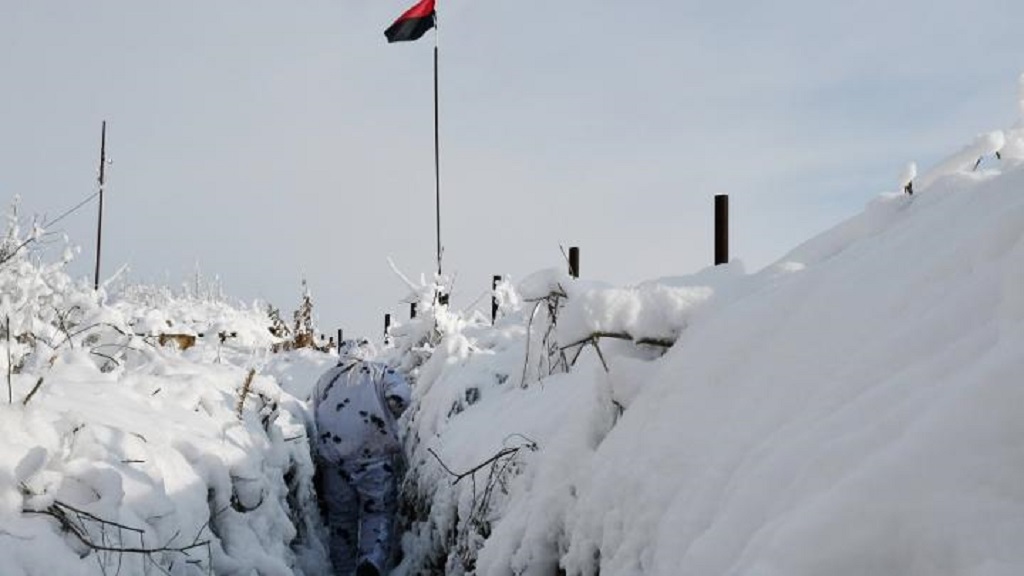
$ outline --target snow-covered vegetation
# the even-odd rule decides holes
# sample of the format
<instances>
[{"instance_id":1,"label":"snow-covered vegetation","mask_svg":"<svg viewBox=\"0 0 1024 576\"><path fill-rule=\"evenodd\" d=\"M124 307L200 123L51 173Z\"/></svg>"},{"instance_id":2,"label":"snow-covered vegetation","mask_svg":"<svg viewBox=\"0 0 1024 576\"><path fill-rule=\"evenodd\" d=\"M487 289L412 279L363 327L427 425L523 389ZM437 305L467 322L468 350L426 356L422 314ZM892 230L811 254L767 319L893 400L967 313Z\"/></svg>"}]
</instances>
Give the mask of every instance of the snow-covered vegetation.
<instances>
[{"instance_id":1,"label":"snow-covered vegetation","mask_svg":"<svg viewBox=\"0 0 1024 576\"><path fill-rule=\"evenodd\" d=\"M323 550L318 539L302 404L280 387L274 371L295 361L314 366L329 360L324 354L305 351L270 357L266 351L276 340L268 330L270 320L262 309L233 306L212 296L178 295L167 289L130 285L111 295L71 279L63 270L71 251L55 263L41 263L32 250L41 233L22 234L14 215L0 251L0 369L5 379L0 410L0 571L4 574L285 574L322 572Z\"/></svg>"},{"instance_id":2,"label":"snow-covered vegetation","mask_svg":"<svg viewBox=\"0 0 1024 576\"><path fill-rule=\"evenodd\" d=\"M623 288L571 277L555 268L499 285L499 318L435 306L435 284L409 282L420 316L394 328L378 356L414 378L414 400L402 420L408 457L403 509L403 556L395 574L567 575L701 575L937 574L1014 575L1024 572L1024 418L1024 124L986 135L919 176L914 164L863 211L754 274L739 262ZM133 286L96 290L64 273L69 254L48 264L32 250L42 231L22 231L15 216L0 247L0 534L0 574L323 574L327 569L312 488L303 399L333 356L307 348L290 350L266 305L234 305L216 294Z\"/></svg>"}]
</instances>

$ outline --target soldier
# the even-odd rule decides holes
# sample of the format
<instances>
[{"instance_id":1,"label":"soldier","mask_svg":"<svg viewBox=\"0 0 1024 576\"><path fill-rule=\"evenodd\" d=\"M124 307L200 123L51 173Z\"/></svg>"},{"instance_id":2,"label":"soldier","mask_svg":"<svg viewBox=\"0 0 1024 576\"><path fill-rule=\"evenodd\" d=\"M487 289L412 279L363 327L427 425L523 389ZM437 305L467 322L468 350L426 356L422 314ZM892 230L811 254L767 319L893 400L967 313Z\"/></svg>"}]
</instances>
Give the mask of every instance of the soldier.
<instances>
[{"instance_id":1,"label":"soldier","mask_svg":"<svg viewBox=\"0 0 1024 576\"><path fill-rule=\"evenodd\" d=\"M395 421L409 403L410 389L405 379L394 370L380 363L368 361L369 350L367 341L345 340L339 347L339 364L321 376L313 392L313 413L315 425L314 456L318 496L324 508L330 533L330 555L337 576L374 576L387 572L394 541L394 517L397 509L398 473L402 450Z\"/></svg>"}]
</instances>

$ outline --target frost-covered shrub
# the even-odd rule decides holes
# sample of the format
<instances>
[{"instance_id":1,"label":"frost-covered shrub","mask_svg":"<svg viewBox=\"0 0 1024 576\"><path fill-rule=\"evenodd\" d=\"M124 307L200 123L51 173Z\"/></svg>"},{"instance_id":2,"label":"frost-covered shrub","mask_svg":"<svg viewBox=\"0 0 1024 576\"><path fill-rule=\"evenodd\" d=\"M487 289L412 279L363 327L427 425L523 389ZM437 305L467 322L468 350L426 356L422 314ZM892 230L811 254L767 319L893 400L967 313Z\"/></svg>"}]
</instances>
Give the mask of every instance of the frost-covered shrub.
<instances>
[{"instance_id":1,"label":"frost-covered shrub","mask_svg":"<svg viewBox=\"0 0 1024 576\"><path fill-rule=\"evenodd\" d=\"M506 282L499 284L499 320L492 326L489 317L431 305L429 285L414 293L424 314L392 330L393 346L383 353L386 360L409 371L416 380L413 401L404 418L409 469L404 491L405 557L397 574L477 574L481 558L493 567L495 560L488 546L509 544L506 518L523 510L510 510L537 481L538 462L562 461L561 473L590 449L586 447L606 434L636 390L616 381L606 372L659 357L684 329L689 318L711 302L715 291L705 285L710 281L725 282L737 276L735 267L695 278L623 288L574 279L557 269L540 271L514 286ZM550 533L546 542L537 542L528 560L536 569L557 564L560 547L566 544L558 534L567 500L563 488L551 494L547 513L537 520L538 534Z\"/></svg>"},{"instance_id":2,"label":"frost-covered shrub","mask_svg":"<svg viewBox=\"0 0 1024 576\"><path fill-rule=\"evenodd\" d=\"M72 250L53 262L45 262L43 252L31 250L43 236L39 229L25 235L13 216L0 246L0 367L6 389L0 397L0 572L7 574L136 574L163 573L185 576L208 574L322 574L327 568L315 498L302 401L280 387L290 374L311 373L329 359L326 355L267 355L272 338L260 307L234 307L217 294L176 294L164 288L133 285L110 291L73 279L65 272ZM154 333L170 329L193 334L235 331L234 339L202 338L187 352L155 345Z\"/></svg>"}]
</instances>

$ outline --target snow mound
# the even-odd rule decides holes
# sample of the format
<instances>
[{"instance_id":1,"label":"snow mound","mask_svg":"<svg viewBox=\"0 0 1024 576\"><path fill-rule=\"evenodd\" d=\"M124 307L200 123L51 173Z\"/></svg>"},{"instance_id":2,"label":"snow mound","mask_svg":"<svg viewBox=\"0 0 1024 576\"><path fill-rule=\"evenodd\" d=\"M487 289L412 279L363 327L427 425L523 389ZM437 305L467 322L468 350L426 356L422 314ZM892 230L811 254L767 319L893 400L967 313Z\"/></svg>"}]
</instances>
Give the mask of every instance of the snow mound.
<instances>
[{"instance_id":1,"label":"snow mound","mask_svg":"<svg viewBox=\"0 0 1024 576\"><path fill-rule=\"evenodd\" d=\"M255 309L235 308L220 301L173 297L165 290L140 287L111 295L69 278L63 269L68 260L42 264L31 253L31 236L22 235L15 219L0 246L0 371L6 378L0 413L0 572L5 575L56 574L291 575L323 573L326 561L312 487L312 470L305 427L304 376L331 360L324 355L298 351L269 358L267 348L273 342L265 315ZM195 337L199 331L233 333L231 339L200 338L185 350L161 346L156 336L168 332Z\"/></svg>"},{"instance_id":2,"label":"snow mound","mask_svg":"<svg viewBox=\"0 0 1024 576\"><path fill-rule=\"evenodd\" d=\"M1024 157L1015 152L1021 128L984 135L919 178L913 194L883 194L856 216L793 250L777 263L752 276L733 266L621 288L570 278L559 270L543 270L520 283L495 326L467 319L401 327L394 350L400 358L412 350L401 334L417 334L417 394L408 416L410 525L398 574L596 574L694 575L945 574L1010 575L1024 573L1024 449L1021 445L1024 358ZM1000 153L999 169L975 170L978 157Z\"/></svg>"}]
</instances>

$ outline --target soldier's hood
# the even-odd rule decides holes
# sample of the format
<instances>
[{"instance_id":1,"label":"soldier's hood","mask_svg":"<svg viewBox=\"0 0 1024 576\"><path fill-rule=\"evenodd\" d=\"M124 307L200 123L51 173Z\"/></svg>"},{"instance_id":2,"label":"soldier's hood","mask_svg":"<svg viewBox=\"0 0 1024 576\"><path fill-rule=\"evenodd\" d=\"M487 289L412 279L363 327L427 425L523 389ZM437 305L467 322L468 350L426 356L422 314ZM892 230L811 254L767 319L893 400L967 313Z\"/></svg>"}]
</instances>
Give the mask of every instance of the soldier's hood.
<instances>
[{"instance_id":1,"label":"soldier's hood","mask_svg":"<svg viewBox=\"0 0 1024 576\"><path fill-rule=\"evenodd\" d=\"M370 360L374 355L374 350L372 344L368 341L364 339L344 339L339 347L339 361L343 363L358 360Z\"/></svg>"}]
</instances>

